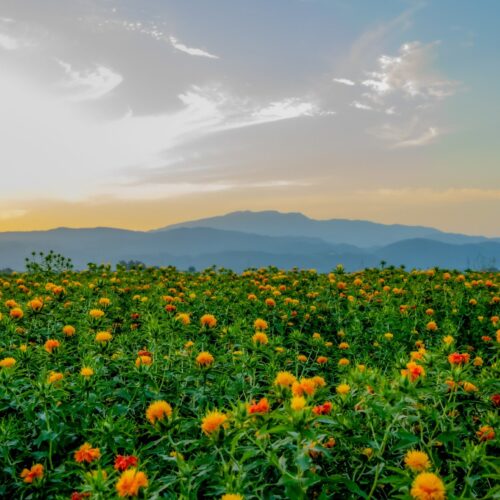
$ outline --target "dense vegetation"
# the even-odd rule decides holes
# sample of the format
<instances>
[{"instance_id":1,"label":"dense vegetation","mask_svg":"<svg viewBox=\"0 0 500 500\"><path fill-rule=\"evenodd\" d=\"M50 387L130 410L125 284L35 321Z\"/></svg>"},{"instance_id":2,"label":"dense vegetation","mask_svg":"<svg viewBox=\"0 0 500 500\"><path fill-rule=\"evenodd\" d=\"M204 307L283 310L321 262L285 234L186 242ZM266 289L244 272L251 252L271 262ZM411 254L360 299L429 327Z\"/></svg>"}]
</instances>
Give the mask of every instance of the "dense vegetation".
<instances>
[{"instance_id":1,"label":"dense vegetation","mask_svg":"<svg viewBox=\"0 0 500 500\"><path fill-rule=\"evenodd\" d=\"M29 273L0 276L0 496L4 498L38 498L109 499L119 495L149 498L397 498L500 498L498 415L500 401L499 352L500 330L499 274L446 272L439 270L410 273L394 268L346 274L339 268L327 276L311 271L250 270L239 275L225 270L183 273L173 269L137 269L93 267L83 273L32 265Z\"/></svg>"}]
</instances>

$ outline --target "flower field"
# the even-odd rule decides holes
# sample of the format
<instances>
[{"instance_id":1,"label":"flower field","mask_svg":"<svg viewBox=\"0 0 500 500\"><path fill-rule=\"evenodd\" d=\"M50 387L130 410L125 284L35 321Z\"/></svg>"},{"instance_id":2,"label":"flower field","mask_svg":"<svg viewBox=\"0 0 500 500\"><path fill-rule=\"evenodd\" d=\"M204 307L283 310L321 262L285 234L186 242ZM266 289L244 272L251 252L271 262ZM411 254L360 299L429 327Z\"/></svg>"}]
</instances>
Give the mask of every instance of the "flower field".
<instances>
[{"instance_id":1,"label":"flower field","mask_svg":"<svg viewBox=\"0 0 500 500\"><path fill-rule=\"evenodd\" d=\"M347 275L340 267L328 275L309 271L250 270L238 275L226 270L183 273L172 268L113 271L104 265L80 272L18 274L0 277L0 498L106 499L123 497L156 498L220 498L227 500L266 498L351 498L440 500L446 498L500 498L499 394L500 274L433 270L408 273L401 269L374 269Z\"/></svg>"}]
</instances>

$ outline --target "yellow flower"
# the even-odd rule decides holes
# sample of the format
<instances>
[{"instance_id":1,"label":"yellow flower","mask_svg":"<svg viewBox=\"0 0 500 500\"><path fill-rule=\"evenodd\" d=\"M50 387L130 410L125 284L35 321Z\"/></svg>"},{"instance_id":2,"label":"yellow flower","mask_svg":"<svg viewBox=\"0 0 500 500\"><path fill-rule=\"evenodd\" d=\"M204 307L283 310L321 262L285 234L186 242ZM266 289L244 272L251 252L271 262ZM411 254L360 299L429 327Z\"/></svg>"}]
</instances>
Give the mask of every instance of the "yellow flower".
<instances>
[{"instance_id":1,"label":"yellow flower","mask_svg":"<svg viewBox=\"0 0 500 500\"><path fill-rule=\"evenodd\" d=\"M337 386L336 389L337 394L342 395L347 395L350 391L350 386L347 384L344 383Z\"/></svg>"},{"instance_id":2,"label":"yellow flower","mask_svg":"<svg viewBox=\"0 0 500 500\"><path fill-rule=\"evenodd\" d=\"M346 358L341 358L338 363L339 366L348 366L350 363L350 361Z\"/></svg>"},{"instance_id":3,"label":"yellow flower","mask_svg":"<svg viewBox=\"0 0 500 500\"><path fill-rule=\"evenodd\" d=\"M259 343L263 345L264 345L268 343L268 338L266 334L262 332L257 332L253 335L252 339L255 344Z\"/></svg>"},{"instance_id":4,"label":"yellow flower","mask_svg":"<svg viewBox=\"0 0 500 500\"><path fill-rule=\"evenodd\" d=\"M306 401L304 397L300 396L294 396L291 401L290 405L293 410L298 411L303 410L306 405Z\"/></svg>"},{"instance_id":5,"label":"yellow flower","mask_svg":"<svg viewBox=\"0 0 500 500\"><path fill-rule=\"evenodd\" d=\"M417 500L444 500L446 497L446 493L444 484L438 476L432 473L426 472L421 472L415 479L412 484L411 493L410 491L412 497Z\"/></svg>"},{"instance_id":6,"label":"yellow flower","mask_svg":"<svg viewBox=\"0 0 500 500\"><path fill-rule=\"evenodd\" d=\"M292 386L293 383L296 382L296 377L292 374L288 372L284 371L280 371L276 376L274 383L275 385L283 387L288 387Z\"/></svg>"},{"instance_id":7,"label":"yellow flower","mask_svg":"<svg viewBox=\"0 0 500 500\"><path fill-rule=\"evenodd\" d=\"M105 315L104 311L103 311L99 309L93 309L89 311L89 315L93 318L95 319L100 318Z\"/></svg>"},{"instance_id":8,"label":"yellow flower","mask_svg":"<svg viewBox=\"0 0 500 500\"><path fill-rule=\"evenodd\" d=\"M428 455L424 452L416 450L410 450L405 454L404 462L407 467L414 472L421 472L429 468L430 468L431 464Z\"/></svg>"},{"instance_id":9,"label":"yellow flower","mask_svg":"<svg viewBox=\"0 0 500 500\"><path fill-rule=\"evenodd\" d=\"M0 360L0 367L3 368L9 368L13 367L16 363L16 359L12 357L7 357Z\"/></svg>"},{"instance_id":10,"label":"yellow flower","mask_svg":"<svg viewBox=\"0 0 500 500\"><path fill-rule=\"evenodd\" d=\"M474 359L473 364L475 366L482 366L483 364L484 363L482 358L478 356Z\"/></svg>"},{"instance_id":11,"label":"yellow flower","mask_svg":"<svg viewBox=\"0 0 500 500\"><path fill-rule=\"evenodd\" d=\"M153 360L151 356L143 355L136 357L135 365L136 367L140 367L142 365L149 366L152 364Z\"/></svg>"},{"instance_id":12,"label":"yellow flower","mask_svg":"<svg viewBox=\"0 0 500 500\"><path fill-rule=\"evenodd\" d=\"M196 357L196 361L198 365L203 366L208 366L212 364L214 360L214 358L209 352L205 351L203 351Z\"/></svg>"},{"instance_id":13,"label":"yellow flower","mask_svg":"<svg viewBox=\"0 0 500 500\"><path fill-rule=\"evenodd\" d=\"M95 341L98 342L105 343L111 340L112 338L112 334L106 331L100 331L102 332L98 332L95 336Z\"/></svg>"},{"instance_id":14,"label":"yellow flower","mask_svg":"<svg viewBox=\"0 0 500 500\"><path fill-rule=\"evenodd\" d=\"M391 332L388 332L384 334L385 339L390 341L391 340L392 340L394 336Z\"/></svg>"},{"instance_id":15,"label":"yellow flower","mask_svg":"<svg viewBox=\"0 0 500 500\"><path fill-rule=\"evenodd\" d=\"M218 431L220 427L226 423L228 419L227 415L221 412L217 411L211 411L202 419L202 423L201 428L204 433L208 435Z\"/></svg>"},{"instance_id":16,"label":"yellow flower","mask_svg":"<svg viewBox=\"0 0 500 500\"><path fill-rule=\"evenodd\" d=\"M99 305L100 305L105 307L110 305L111 304L111 300L110 299L106 297L103 297L98 300Z\"/></svg>"},{"instance_id":17,"label":"yellow flower","mask_svg":"<svg viewBox=\"0 0 500 500\"><path fill-rule=\"evenodd\" d=\"M345 350L349 348L349 344L346 342L341 342L338 347L340 348L338 349Z\"/></svg>"},{"instance_id":18,"label":"yellow flower","mask_svg":"<svg viewBox=\"0 0 500 500\"><path fill-rule=\"evenodd\" d=\"M308 358L306 358L308 357L302 354L301 354L297 356L297 360L301 362L306 362Z\"/></svg>"},{"instance_id":19,"label":"yellow flower","mask_svg":"<svg viewBox=\"0 0 500 500\"><path fill-rule=\"evenodd\" d=\"M81 372L80 370L80 375L86 378L87 378L91 377L94 373L94 371L92 368L88 367L82 367Z\"/></svg>"},{"instance_id":20,"label":"yellow flower","mask_svg":"<svg viewBox=\"0 0 500 500\"><path fill-rule=\"evenodd\" d=\"M146 474L140 471L138 471L134 468L130 468L122 472L122 473L116 485L116 489L119 497L127 497L138 496L140 488L148 488L148 480Z\"/></svg>"},{"instance_id":21,"label":"yellow flower","mask_svg":"<svg viewBox=\"0 0 500 500\"><path fill-rule=\"evenodd\" d=\"M165 417L170 418L172 414L172 408L170 404L163 400L159 400L161 401L156 401L150 404L146 411L146 416L149 421L154 425L156 421L163 421Z\"/></svg>"},{"instance_id":22,"label":"yellow flower","mask_svg":"<svg viewBox=\"0 0 500 500\"><path fill-rule=\"evenodd\" d=\"M450 335L443 337L443 342L447 345L449 346L450 345L454 342L454 338Z\"/></svg>"},{"instance_id":23,"label":"yellow flower","mask_svg":"<svg viewBox=\"0 0 500 500\"><path fill-rule=\"evenodd\" d=\"M222 496L220 500L244 500L244 497L241 495L239 494L227 493L223 495Z\"/></svg>"}]
</instances>

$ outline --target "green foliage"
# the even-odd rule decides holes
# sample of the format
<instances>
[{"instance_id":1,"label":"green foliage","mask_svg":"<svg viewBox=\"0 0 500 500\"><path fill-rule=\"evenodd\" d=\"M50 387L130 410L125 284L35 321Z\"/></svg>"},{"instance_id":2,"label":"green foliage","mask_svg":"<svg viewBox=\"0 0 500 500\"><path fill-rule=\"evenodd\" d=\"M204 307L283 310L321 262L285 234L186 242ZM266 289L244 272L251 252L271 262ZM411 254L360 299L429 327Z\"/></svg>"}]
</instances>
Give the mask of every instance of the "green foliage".
<instances>
[{"instance_id":1,"label":"green foliage","mask_svg":"<svg viewBox=\"0 0 500 500\"><path fill-rule=\"evenodd\" d=\"M174 268L118 267L90 265L86 272L72 272L68 261L50 253L28 269L31 273L0 277L0 361L14 357L15 365L0 367L0 498L69 498L72 492L91 493L93 499L115 499L120 472L112 467L118 454L138 457L138 469L147 475L149 486L140 491L141 498L219 498L226 493L239 493L246 499L321 498L408 499L416 474L404 466L404 456L412 449L427 453L431 471L442 479L449 498L499 498L499 403L493 396L500 394L498 353L500 321L499 275L494 273L413 272L383 267L349 275L340 267L328 275L302 270L256 269L240 274L227 270L182 273ZM291 409L292 389L274 384L279 371L288 371L298 380L322 377L326 385L317 384L302 410ZM214 408L228 416L227 425L208 435L201 431L202 418ZM173 409L172 416L152 425L145 415L150 403L164 399ZM77 463L74 454L85 441L100 449L100 457L91 463ZM37 463L44 465L44 477L27 484L20 473ZM257 343L253 338L256 318L265 319L267 343ZM414 379L401 373L411 360L426 371ZM269 412L249 414L249 405L267 397ZM204 368L195 359L203 350L212 353L215 362ZM470 355L463 364L451 364L448 358L454 352ZM200 325L204 314L214 315L218 323L212 327ZM482 440L480 428L490 426L497 435ZM107 342L96 342L96 334L107 330L113 337ZM350 385L345 396L335 391L340 384ZM80 374L83 366L94 370L87 378ZM62 373L62 380L50 382L52 373ZM316 409L326 402L332 404L328 412ZM51 348L48 340L58 340L58 346Z\"/></svg>"}]
</instances>

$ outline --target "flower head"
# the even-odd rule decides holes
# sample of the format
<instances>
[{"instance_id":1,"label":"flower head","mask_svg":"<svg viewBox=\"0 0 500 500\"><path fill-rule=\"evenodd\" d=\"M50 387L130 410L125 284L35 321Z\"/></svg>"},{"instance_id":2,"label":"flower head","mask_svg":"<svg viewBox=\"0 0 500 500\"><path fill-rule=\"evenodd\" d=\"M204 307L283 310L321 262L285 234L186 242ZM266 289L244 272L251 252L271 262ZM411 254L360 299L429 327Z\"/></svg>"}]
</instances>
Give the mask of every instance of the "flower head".
<instances>
[{"instance_id":1,"label":"flower head","mask_svg":"<svg viewBox=\"0 0 500 500\"><path fill-rule=\"evenodd\" d=\"M148 485L148 480L146 475L144 472L138 471L134 468L131 468L122 472L122 473L116 485L116 489L119 497L126 497L137 496L140 488L146 488Z\"/></svg>"},{"instance_id":2,"label":"flower head","mask_svg":"<svg viewBox=\"0 0 500 500\"><path fill-rule=\"evenodd\" d=\"M7 357L0 360L0 367L3 368L9 368L13 367L16 363L16 359L12 357Z\"/></svg>"},{"instance_id":3,"label":"flower head","mask_svg":"<svg viewBox=\"0 0 500 500\"><path fill-rule=\"evenodd\" d=\"M206 314L201 317L200 322L202 327L206 327L211 328L215 327L217 323L217 320L214 315L208 314Z\"/></svg>"},{"instance_id":4,"label":"flower head","mask_svg":"<svg viewBox=\"0 0 500 500\"><path fill-rule=\"evenodd\" d=\"M80 371L80 375L84 377L84 378L88 378L92 376L94 374L94 370L92 368L88 367L82 367L82 368Z\"/></svg>"},{"instance_id":5,"label":"flower head","mask_svg":"<svg viewBox=\"0 0 500 500\"><path fill-rule=\"evenodd\" d=\"M416 450L410 450L405 454L404 462L407 467L414 472L421 472L430 468L431 464L428 455L424 452Z\"/></svg>"},{"instance_id":6,"label":"flower head","mask_svg":"<svg viewBox=\"0 0 500 500\"><path fill-rule=\"evenodd\" d=\"M448 361L452 364L456 365L460 365L468 363L470 356L468 353L465 353L461 354L457 352L453 353L448 356Z\"/></svg>"},{"instance_id":7,"label":"flower head","mask_svg":"<svg viewBox=\"0 0 500 500\"><path fill-rule=\"evenodd\" d=\"M491 426L487 425L481 427L480 428L476 433L480 440L481 441L493 440L495 438L495 434L494 430Z\"/></svg>"},{"instance_id":8,"label":"flower head","mask_svg":"<svg viewBox=\"0 0 500 500\"><path fill-rule=\"evenodd\" d=\"M444 500L446 497L446 492L443 481L435 474L427 472L421 472L415 479L412 484L411 493L410 491L412 497L417 500Z\"/></svg>"},{"instance_id":9,"label":"flower head","mask_svg":"<svg viewBox=\"0 0 500 500\"><path fill-rule=\"evenodd\" d=\"M164 421L165 417L170 418L172 414L172 408L170 404L163 400L159 400L154 402L150 404L146 411L146 416L149 421L154 424L158 421Z\"/></svg>"},{"instance_id":10,"label":"flower head","mask_svg":"<svg viewBox=\"0 0 500 500\"><path fill-rule=\"evenodd\" d=\"M350 386L347 384L344 383L337 386L336 389L337 394L338 394L342 396L347 395L350 391Z\"/></svg>"},{"instance_id":11,"label":"flower head","mask_svg":"<svg viewBox=\"0 0 500 500\"><path fill-rule=\"evenodd\" d=\"M212 364L214 360L214 358L209 352L205 351L203 351L196 357L196 361L199 366L208 366Z\"/></svg>"},{"instance_id":12,"label":"flower head","mask_svg":"<svg viewBox=\"0 0 500 500\"><path fill-rule=\"evenodd\" d=\"M34 480L43 478L44 468L42 464L38 463L34 465L29 469L26 468L21 472L20 476L24 481L26 483L32 483Z\"/></svg>"},{"instance_id":13,"label":"flower head","mask_svg":"<svg viewBox=\"0 0 500 500\"><path fill-rule=\"evenodd\" d=\"M268 337L264 332L258 331L253 335L252 340L255 344L260 344L264 345L268 344Z\"/></svg>"},{"instance_id":14,"label":"flower head","mask_svg":"<svg viewBox=\"0 0 500 500\"><path fill-rule=\"evenodd\" d=\"M112 335L112 334L106 331L100 331L102 332L98 332L95 336L95 341L101 343L105 343L111 340L113 336Z\"/></svg>"},{"instance_id":15,"label":"flower head","mask_svg":"<svg viewBox=\"0 0 500 500\"><path fill-rule=\"evenodd\" d=\"M90 443L85 443L75 452L74 456L75 460L80 463L85 462L90 463L100 458L100 452L99 448L93 448Z\"/></svg>"},{"instance_id":16,"label":"flower head","mask_svg":"<svg viewBox=\"0 0 500 500\"><path fill-rule=\"evenodd\" d=\"M220 427L226 423L228 419L227 415L221 412L217 411L211 411L202 419L202 423L201 428L204 433L208 435L218 431Z\"/></svg>"},{"instance_id":17,"label":"flower head","mask_svg":"<svg viewBox=\"0 0 500 500\"><path fill-rule=\"evenodd\" d=\"M263 414L269 412L270 406L268 401L267 398L263 398L257 403L253 402L252 404L248 406L248 413L251 414Z\"/></svg>"},{"instance_id":18,"label":"flower head","mask_svg":"<svg viewBox=\"0 0 500 500\"><path fill-rule=\"evenodd\" d=\"M117 455L117 456L114 463L114 469L116 470L123 471L131 467L136 467L138 463L138 458L134 456L127 456Z\"/></svg>"},{"instance_id":19,"label":"flower head","mask_svg":"<svg viewBox=\"0 0 500 500\"><path fill-rule=\"evenodd\" d=\"M297 380L295 376L289 372L283 371L282 371L277 374L275 379L274 384L281 387L290 387Z\"/></svg>"},{"instance_id":20,"label":"flower head","mask_svg":"<svg viewBox=\"0 0 500 500\"><path fill-rule=\"evenodd\" d=\"M45 342L44 346L45 350L49 353L52 354L54 349L60 347L60 342L57 340L53 339L49 339Z\"/></svg>"},{"instance_id":21,"label":"flower head","mask_svg":"<svg viewBox=\"0 0 500 500\"><path fill-rule=\"evenodd\" d=\"M254 328L257 330L264 330L268 328L268 323L264 319L258 318L254 321Z\"/></svg>"}]
</instances>

